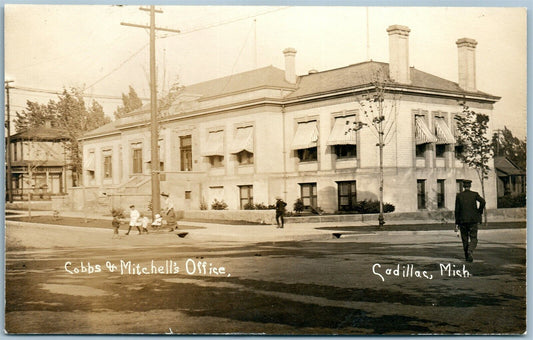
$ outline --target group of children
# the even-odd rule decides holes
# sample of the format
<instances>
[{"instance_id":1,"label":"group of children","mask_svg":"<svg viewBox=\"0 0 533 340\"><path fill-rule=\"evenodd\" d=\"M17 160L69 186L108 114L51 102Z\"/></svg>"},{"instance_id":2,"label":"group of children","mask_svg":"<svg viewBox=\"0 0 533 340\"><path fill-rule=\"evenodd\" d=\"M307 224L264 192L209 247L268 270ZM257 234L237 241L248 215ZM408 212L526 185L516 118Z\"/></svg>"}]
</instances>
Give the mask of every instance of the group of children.
<instances>
[{"instance_id":1,"label":"group of children","mask_svg":"<svg viewBox=\"0 0 533 340\"><path fill-rule=\"evenodd\" d=\"M130 217L129 226L128 230L125 235L129 235L132 227L136 227L140 236L143 232L148 234L148 225L150 224L150 220L147 216L142 214L136 209L134 205L130 205ZM124 216L121 214L114 214L113 218L112 225L114 229L114 236L118 236L119 232L120 225ZM154 220L150 225L154 228L158 228L162 226L162 218L160 214L156 214Z\"/></svg>"}]
</instances>

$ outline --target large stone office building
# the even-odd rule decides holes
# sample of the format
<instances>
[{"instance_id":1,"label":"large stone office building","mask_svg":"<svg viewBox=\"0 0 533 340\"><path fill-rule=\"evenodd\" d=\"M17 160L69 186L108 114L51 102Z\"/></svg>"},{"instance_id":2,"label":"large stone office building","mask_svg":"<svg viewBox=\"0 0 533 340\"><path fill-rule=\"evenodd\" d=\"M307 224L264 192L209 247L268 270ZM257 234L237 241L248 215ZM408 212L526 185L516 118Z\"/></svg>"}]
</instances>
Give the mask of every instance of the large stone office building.
<instances>
[{"instance_id":1,"label":"large stone office building","mask_svg":"<svg viewBox=\"0 0 533 340\"><path fill-rule=\"evenodd\" d=\"M422 210L453 209L455 195L463 179L473 180L473 190L481 190L477 175L457 159L456 152L462 152L455 137L454 115L462 113L459 102L465 100L472 109L492 116L493 105L499 98L476 89L475 40L465 38L457 40L459 75L457 83L424 72L409 66L409 28L395 25L388 28L390 57L389 63L369 61L325 71L311 71L305 75L295 74L296 50L285 48L285 71L271 66L187 86L161 115L159 141L161 175L161 190L172 193L176 206L186 210L209 206L215 199L227 203L229 209L243 209L247 203L273 204L276 196L281 196L291 206L300 197L306 206L319 207L326 212L349 211L356 200L379 198L379 152L375 132L367 126L357 131L350 129L354 122L364 122L364 95L372 95L372 84L377 78L385 81L387 91L383 105L388 111L386 144L383 150L384 182L384 201L393 204L400 213ZM148 105L83 136L84 178L85 185L108 195L128 195L129 200L147 204L150 195L150 113ZM496 177L492 173L486 183L487 208L496 208Z\"/></svg>"}]
</instances>

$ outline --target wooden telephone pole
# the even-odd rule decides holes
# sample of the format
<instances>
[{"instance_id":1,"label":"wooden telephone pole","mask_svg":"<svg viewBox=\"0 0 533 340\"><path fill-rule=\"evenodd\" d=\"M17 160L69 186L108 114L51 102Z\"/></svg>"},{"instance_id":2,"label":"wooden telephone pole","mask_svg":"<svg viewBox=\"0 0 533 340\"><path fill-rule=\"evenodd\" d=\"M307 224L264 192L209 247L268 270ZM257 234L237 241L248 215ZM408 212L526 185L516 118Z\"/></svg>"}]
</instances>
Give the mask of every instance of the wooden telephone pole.
<instances>
[{"instance_id":1,"label":"wooden telephone pole","mask_svg":"<svg viewBox=\"0 0 533 340\"><path fill-rule=\"evenodd\" d=\"M8 202L13 203L13 194L12 171L12 166L11 157L12 153L11 148L11 128L10 105L10 98L9 91L12 87L8 84L14 81L12 80L5 80L6 100L6 114L7 118L6 123L7 132L6 145L6 152L7 174L6 178L7 182L7 196Z\"/></svg>"},{"instance_id":2,"label":"wooden telephone pole","mask_svg":"<svg viewBox=\"0 0 533 340\"><path fill-rule=\"evenodd\" d=\"M122 22L121 25L130 26L140 28L148 28L150 31L150 84L151 94L150 98L151 102L151 177L152 211L152 218L161 211L160 196L160 173L159 150L158 143L159 139L158 132L157 96L156 77L155 35L155 31L159 30L178 33L181 31L164 28L159 28L155 26L155 13L164 13L160 10L156 10L154 5L151 5L150 8L146 8L140 7L141 10L150 12L150 26L127 23Z\"/></svg>"}]
</instances>

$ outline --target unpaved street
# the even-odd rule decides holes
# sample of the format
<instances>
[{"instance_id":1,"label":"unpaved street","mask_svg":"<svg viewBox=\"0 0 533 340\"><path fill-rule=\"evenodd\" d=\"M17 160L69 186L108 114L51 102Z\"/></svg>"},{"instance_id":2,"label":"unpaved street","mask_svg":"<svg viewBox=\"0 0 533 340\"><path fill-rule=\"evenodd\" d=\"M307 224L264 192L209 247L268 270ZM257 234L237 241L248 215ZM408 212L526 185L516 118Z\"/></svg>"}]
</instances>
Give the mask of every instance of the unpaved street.
<instances>
[{"instance_id":1,"label":"unpaved street","mask_svg":"<svg viewBox=\"0 0 533 340\"><path fill-rule=\"evenodd\" d=\"M196 236L194 230L185 238L163 233L111 238L110 230L9 224L6 228L6 330L11 333L63 333L76 334L99 333L181 333L351 334L520 333L525 331L526 303L525 229L500 229L482 230L474 263L463 264L460 241L451 230L358 232L338 238L327 238L302 241L261 241L260 235L238 242L218 241Z\"/></svg>"}]
</instances>

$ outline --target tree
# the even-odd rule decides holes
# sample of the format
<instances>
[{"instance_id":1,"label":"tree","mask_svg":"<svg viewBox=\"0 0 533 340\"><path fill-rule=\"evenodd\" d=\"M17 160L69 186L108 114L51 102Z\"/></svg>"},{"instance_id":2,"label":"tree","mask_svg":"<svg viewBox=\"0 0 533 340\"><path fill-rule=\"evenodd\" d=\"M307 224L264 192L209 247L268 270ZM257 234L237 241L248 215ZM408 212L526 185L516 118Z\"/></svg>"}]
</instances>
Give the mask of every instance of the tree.
<instances>
[{"instance_id":1,"label":"tree","mask_svg":"<svg viewBox=\"0 0 533 340\"><path fill-rule=\"evenodd\" d=\"M34 127L43 126L46 121L55 122L57 117L54 113L55 111L55 102L51 101L47 104L40 104L36 102L32 102L28 100L26 103L26 110L22 110L21 112L16 111L15 124L15 129L18 131L23 131Z\"/></svg>"},{"instance_id":2,"label":"tree","mask_svg":"<svg viewBox=\"0 0 533 340\"><path fill-rule=\"evenodd\" d=\"M62 94L58 96L58 102L50 100L48 104L44 105L29 101L25 110L16 113L17 117L15 122L17 130L24 130L42 127L45 121L50 121L51 126L65 130L68 135L68 141L65 145L70 161L70 165L74 176L74 185L78 185L78 179L82 170L82 157L78 139L83 133L97 128L110 122L110 118L105 116L102 106L97 102L93 100L89 106L86 106L83 96L83 92L77 88L71 88L70 90L64 89Z\"/></svg>"},{"instance_id":3,"label":"tree","mask_svg":"<svg viewBox=\"0 0 533 340\"><path fill-rule=\"evenodd\" d=\"M127 95L122 92L122 98L123 106L118 106L114 113L115 119L119 118L130 112L142 107L142 102L133 87L130 84L129 88L129 92Z\"/></svg>"},{"instance_id":4,"label":"tree","mask_svg":"<svg viewBox=\"0 0 533 340\"><path fill-rule=\"evenodd\" d=\"M493 134L492 141L495 156L501 156L505 157L520 168L520 169L525 170L527 166L527 143L526 139L522 140L518 138L513 136L512 132L506 127L502 130L498 130Z\"/></svg>"},{"instance_id":5,"label":"tree","mask_svg":"<svg viewBox=\"0 0 533 340\"><path fill-rule=\"evenodd\" d=\"M458 154L458 158L469 167L475 170L480 181L482 192L482 196L485 197L485 181L488 177L490 169L488 164L493 155L493 145L487 136L489 116L485 114L473 111L467 106L465 102L460 103L462 110L462 114L455 117L458 134L457 139L457 143L464 146L463 152ZM485 223L487 223L487 214L485 209Z\"/></svg>"},{"instance_id":6,"label":"tree","mask_svg":"<svg viewBox=\"0 0 533 340\"><path fill-rule=\"evenodd\" d=\"M398 97L389 87L394 83L390 78L381 72L376 72L370 84L372 88L365 93L358 97L357 102L361 112L360 119L355 121L351 129L348 129L347 133L350 131L358 131L367 126L376 137L377 141L376 145L379 149L379 215L378 220L380 229L385 225L384 214L383 192L384 188L384 178L383 157L384 147L390 142L393 132L392 128L396 123L397 105Z\"/></svg>"}]
</instances>

